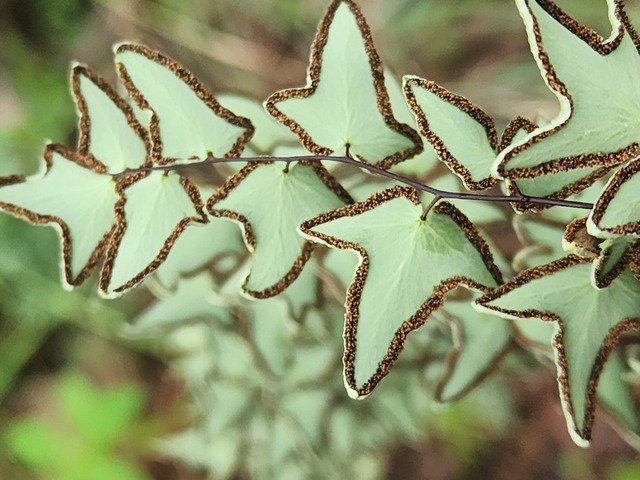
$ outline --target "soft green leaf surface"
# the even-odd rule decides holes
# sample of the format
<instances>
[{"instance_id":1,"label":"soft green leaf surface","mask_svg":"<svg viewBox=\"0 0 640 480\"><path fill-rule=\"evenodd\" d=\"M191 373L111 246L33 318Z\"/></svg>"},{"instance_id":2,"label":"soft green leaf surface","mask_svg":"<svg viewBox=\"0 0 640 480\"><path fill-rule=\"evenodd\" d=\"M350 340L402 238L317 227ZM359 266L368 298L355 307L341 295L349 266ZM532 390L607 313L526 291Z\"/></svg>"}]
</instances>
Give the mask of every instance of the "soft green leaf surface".
<instances>
[{"instance_id":1,"label":"soft green leaf surface","mask_svg":"<svg viewBox=\"0 0 640 480\"><path fill-rule=\"evenodd\" d=\"M440 383L436 392L436 399L441 402L447 403L460 397L466 393L492 371L511 346L512 334L507 320L491 315L481 313L473 309L471 304L467 302L447 302L445 309L452 317L451 326L454 332L454 351L450 354L448 370Z\"/></svg>"},{"instance_id":2,"label":"soft green leaf surface","mask_svg":"<svg viewBox=\"0 0 640 480\"><path fill-rule=\"evenodd\" d=\"M406 160L393 166L391 170L397 173L417 177L423 177L434 169L439 167L440 163L436 154L430 144L420 137L423 145L423 151ZM401 122L410 126L416 129L416 122L413 114L406 101L401 83L391 71L385 69L385 82L391 105L393 109L395 117Z\"/></svg>"},{"instance_id":3,"label":"soft green leaf surface","mask_svg":"<svg viewBox=\"0 0 640 480\"><path fill-rule=\"evenodd\" d=\"M131 109L136 119L144 128L148 132L151 124L154 119L155 115L152 110L142 109L131 97L127 97L126 100L127 103Z\"/></svg>"},{"instance_id":4,"label":"soft green leaf surface","mask_svg":"<svg viewBox=\"0 0 640 480\"><path fill-rule=\"evenodd\" d=\"M640 477L640 465L633 461L618 461L609 471L609 480L634 480Z\"/></svg>"},{"instance_id":5,"label":"soft green leaf surface","mask_svg":"<svg viewBox=\"0 0 640 480\"><path fill-rule=\"evenodd\" d=\"M349 0L333 0L321 25L314 44L309 72L310 82L306 88L285 90L276 93L267 100L268 112L288 126L298 135L307 149L315 154L326 154L344 155L348 147L349 154L369 162L389 166L420 151L421 142L416 132L406 125L398 123L393 116L382 72L382 66L371 44L370 34L362 16L355 4Z\"/></svg>"},{"instance_id":6,"label":"soft green leaf surface","mask_svg":"<svg viewBox=\"0 0 640 480\"><path fill-rule=\"evenodd\" d=\"M387 372L399 353L405 335L423 323L446 291L463 282L475 286L495 286L496 280L490 271L490 263L469 240L461 225L452 218L451 213L438 213L438 209L430 214L426 221L421 221L422 208L415 197L411 200L412 190L397 187L377 194L368 201L352 205L305 223L301 228L303 235L336 248L353 250L360 258L358 270L350 289L345 330L345 379L350 395L363 396L369 393ZM454 215L463 216L454 209Z\"/></svg>"},{"instance_id":7,"label":"soft green leaf surface","mask_svg":"<svg viewBox=\"0 0 640 480\"><path fill-rule=\"evenodd\" d=\"M561 392L570 432L577 444L584 445L588 443L593 420L594 400L597 365L625 329L640 325L640 284L628 270L614 280L608 288L598 290L591 285L591 265L589 261L575 256L570 256L548 265L526 271L494 292L480 299L481 304L488 309L508 317L523 318L531 317L555 321L558 325L555 346Z\"/></svg>"},{"instance_id":8,"label":"soft green leaf surface","mask_svg":"<svg viewBox=\"0 0 640 480\"><path fill-rule=\"evenodd\" d=\"M477 230L484 239L487 244L493 258L493 262L501 273L507 278L513 275L514 271L505 251L504 246L500 246L498 239L492 238L492 231L491 227L477 226ZM462 212L466 214L465 212L461 210ZM469 217L470 221L471 217Z\"/></svg>"},{"instance_id":9,"label":"soft green leaf surface","mask_svg":"<svg viewBox=\"0 0 640 480\"><path fill-rule=\"evenodd\" d=\"M302 321L308 310L313 307L318 305L320 294L320 280L317 274L317 261L312 257L297 279L281 294L287 304L290 316L298 321Z\"/></svg>"},{"instance_id":10,"label":"soft green leaf surface","mask_svg":"<svg viewBox=\"0 0 640 480\"><path fill-rule=\"evenodd\" d=\"M582 167L567 171L537 175L535 178L520 178L515 181L518 191L524 195L541 197L562 198L568 197L580 192L588 187L590 183L588 180L593 176L598 177L605 173L597 167ZM540 206L532 205L532 209L540 208ZM597 193L593 198L594 201L597 197ZM508 179L507 184L512 183Z\"/></svg>"},{"instance_id":11,"label":"soft green leaf surface","mask_svg":"<svg viewBox=\"0 0 640 480\"><path fill-rule=\"evenodd\" d=\"M598 401L617 421L636 436L640 435L640 419L631 392L631 387L626 378L627 371L619 352L614 352L607 360L602 371L597 389ZM515 320L518 329L523 336L519 341L546 353L547 349L551 358L555 324L534 319Z\"/></svg>"},{"instance_id":12,"label":"soft green leaf surface","mask_svg":"<svg viewBox=\"0 0 640 480\"><path fill-rule=\"evenodd\" d=\"M337 406L333 410L331 415L328 421L327 428L329 440L328 447L339 453L344 452L349 452L357 443L357 436L358 428L357 417L345 406Z\"/></svg>"},{"instance_id":13,"label":"soft green leaf surface","mask_svg":"<svg viewBox=\"0 0 640 480\"><path fill-rule=\"evenodd\" d=\"M133 325L127 328L127 333L135 335L145 334L163 327L175 327L186 321L204 317L210 322L214 321L227 323L229 319L229 309L224 300L214 293L215 284L207 272L202 272L196 276L182 279L178 282L176 290L170 295L157 301L153 305L142 312L134 321Z\"/></svg>"},{"instance_id":14,"label":"soft green leaf surface","mask_svg":"<svg viewBox=\"0 0 640 480\"><path fill-rule=\"evenodd\" d=\"M548 263L558 259L566 255L562 242L564 230L561 226L552 222L540 221L535 217L525 216L514 216L513 221L514 228L519 240L525 247L518 251L513 259L513 266L514 270L519 271Z\"/></svg>"},{"instance_id":15,"label":"soft green leaf surface","mask_svg":"<svg viewBox=\"0 0 640 480\"><path fill-rule=\"evenodd\" d=\"M594 261L592 271L594 287L603 288L609 285L611 279L616 277L629 264L630 258L630 248L637 242L637 238L631 237L616 237L603 241L599 246L602 254Z\"/></svg>"},{"instance_id":16,"label":"soft green leaf surface","mask_svg":"<svg viewBox=\"0 0 640 480\"><path fill-rule=\"evenodd\" d=\"M128 168L138 168L147 160L147 147L141 126L135 118L133 113L121 98L97 76L84 67L78 66L74 68L72 81L77 98L76 99L82 118L86 116L86 128L82 121L80 125L82 131L81 148L87 148L92 155L107 168L108 173L119 173Z\"/></svg>"},{"instance_id":17,"label":"soft green leaf surface","mask_svg":"<svg viewBox=\"0 0 640 480\"><path fill-rule=\"evenodd\" d=\"M423 151L392 166L389 170L398 174L421 178L438 168L440 163L435 152L425 140L421 138ZM391 72L385 70L385 83L395 117L401 122L415 128L415 117L406 103L401 84ZM374 184L362 182L362 178L359 176L353 180L359 182L355 187L351 187L346 180L341 179L343 184L349 191L355 199L362 200L375 191L379 191L397 184L392 181L378 182ZM335 162L326 161L322 164L330 171L336 170L341 165Z\"/></svg>"},{"instance_id":18,"label":"soft green leaf surface","mask_svg":"<svg viewBox=\"0 0 640 480\"><path fill-rule=\"evenodd\" d=\"M323 424L332 406L332 393L324 385L313 389L309 388L293 392L286 395L282 402L282 408L297 424L312 444L317 445L320 443Z\"/></svg>"},{"instance_id":19,"label":"soft green leaf surface","mask_svg":"<svg viewBox=\"0 0 640 480\"><path fill-rule=\"evenodd\" d=\"M255 361L252 350L253 348L246 340L235 333L226 333L217 332L215 341L216 349L214 353L216 360L215 364L216 374L222 377L228 378L240 383L250 382L254 382L259 378L263 378L264 373L257 370L254 366Z\"/></svg>"},{"instance_id":20,"label":"soft green leaf surface","mask_svg":"<svg viewBox=\"0 0 640 480\"><path fill-rule=\"evenodd\" d=\"M530 349L532 349L537 353L541 353L546 357L551 358L553 354L552 347L553 339L555 331L555 325L552 323L533 318L526 319L513 319L514 323L520 335L518 338L519 343Z\"/></svg>"},{"instance_id":21,"label":"soft green leaf surface","mask_svg":"<svg viewBox=\"0 0 640 480\"><path fill-rule=\"evenodd\" d=\"M606 238L613 235L628 234L640 236L640 202L638 196L640 185L640 160L635 160L617 171L608 182L590 214L587 226L590 234L602 238Z\"/></svg>"},{"instance_id":22,"label":"soft green leaf surface","mask_svg":"<svg viewBox=\"0 0 640 480\"><path fill-rule=\"evenodd\" d=\"M207 417L206 430L210 436L231 435L246 421L246 417L251 410L252 396L253 392L247 386L238 384L232 381L227 381L223 379L217 379L211 391L213 400L212 404L208 407L212 409L213 414Z\"/></svg>"},{"instance_id":23,"label":"soft green leaf surface","mask_svg":"<svg viewBox=\"0 0 640 480\"><path fill-rule=\"evenodd\" d=\"M253 296L265 297L278 294L293 281L308 258L310 247L298 234L296 229L304 221L318 214L341 206L344 202L324 182L312 167L297 163L290 166L288 173L284 171L283 163L248 167L229 180L222 197L209 203L209 210L212 214L228 217L240 223L244 231L246 242L253 255L251 269L243 285L244 291Z\"/></svg>"},{"instance_id":24,"label":"soft green leaf surface","mask_svg":"<svg viewBox=\"0 0 640 480\"><path fill-rule=\"evenodd\" d=\"M215 475L215 479L227 480L233 474L241 452L241 436L239 431L227 432L224 436L210 435L197 429L192 429L159 441L159 450L170 457L179 459L187 465L196 468L203 468Z\"/></svg>"},{"instance_id":25,"label":"soft green leaf surface","mask_svg":"<svg viewBox=\"0 0 640 480\"><path fill-rule=\"evenodd\" d=\"M323 268L326 270L340 282L340 286L346 289L352 281L354 277L354 274L359 263L358 258L356 257L350 252L337 249L332 249L327 252L323 258Z\"/></svg>"},{"instance_id":26,"label":"soft green leaf surface","mask_svg":"<svg viewBox=\"0 0 640 480\"><path fill-rule=\"evenodd\" d=\"M495 182L489 170L496 159L497 136L493 122L484 112L462 97L454 95L433 83L414 76L404 76L404 83L407 99L415 115L421 134L427 138L438 154L441 160L457 175L461 178L470 190L483 190Z\"/></svg>"},{"instance_id":27,"label":"soft green leaf surface","mask_svg":"<svg viewBox=\"0 0 640 480\"><path fill-rule=\"evenodd\" d=\"M197 271L207 265L211 264L215 267L219 261L228 258L233 262L239 262L245 250L241 235L236 226L225 220L213 217L207 223L201 224L196 223L187 228L178 238L166 259L155 272L155 276L164 287L174 288L181 276Z\"/></svg>"},{"instance_id":28,"label":"soft green leaf surface","mask_svg":"<svg viewBox=\"0 0 640 480\"><path fill-rule=\"evenodd\" d=\"M61 378L56 386L56 395L59 405L74 427L82 436L83 441L95 448L102 448L111 447L120 437L141 412L145 400L143 392L136 385L120 385L111 387L107 389L93 387L85 377L75 374L67 374ZM95 414L100 411L100 415Z\"/></svg>"},{"instance_id":29,"label":"soft green leaf surface","mask_svg":"<svg viewBox=\"0 0 640 480\"><path fill-rule=\"evenodd\" d=\"M397 185L401 185L399 182L385 178L383 179L377 179L377 181L363 181L360 179L355 179L354 186L350 185L346 180L341 183L348 189L350 194L355 201L364 201L372 195L385 189L393 187ZM413 163L413 159L408 161ZM394 166L394 170L398 167Z\"/></svg>"},{"instance_id":30,"label":"soft green leaf surface","mask_svg":"<svg viewBox=\"0 0 640 480\"><path fill-rule=\"evenodd\" d=\"M399 362L409 364L416 362L423 362L426 352L431 360L425 370L429 371L424 378L431 385L437 378L443 374L444 368L445 358L451 349L452 339L452 333L446 317L449 317L443 308L433 313L429 321L420 328L407 337L407 341L404 346ZM465 296L467 292L459 292L453 291L452 297L459 293ZM445 299L445 303L449 300Z\"/></svg>"},{"instance_id":31,"label":"soft green leaf surface","mask_svg":"<svg viewBox=\"0 0 640 480\"><path fill-rule=\"evenodd\" d=\"M206 158L210 152L217 157L222 157L232 152L238 153L243 144L249 139L253 129L249 121L230 112L221 106L213 96L188 72L179 64L143 46L131 44L122 44L116 48L115 60L130 94L140 106L151 108L157 116L158 122L157 132L151 131L153 141L162 145L161 154L163 158L173 159Z\"/></svg>"},{"instance_id":32,"label":"soft green leaf surface","mask_svg":"<svg viewBox=\"0 0 640 480\"><path fill-rule=\"evenodd\" d=\"M274 148L280 145L298 145L298 138L288 129L276 121L267 112L263 106L258 101L235 94L222 94L217 97L219 102L226 108L232 111L236 114L250 119L255 129L255 132L247 146L253 150L256 154L264 155L273 153Z\"/></svg>"},{"instance_id":33,"label":"soft green leaf surface","mask_svg":"<svg viewBox=\"0 0 640 480\"><path fill-rule=\"evenodd\" d=\"M96 458L92 458L87 461L82 463L77 469L77 473L69 476L63 476L60 480L84 480L89 478L93 480L111 480L115 478L122 480L148 480L146 473L142 468L136 465L125 463L120 460L109 455L105 455Z\"/></svg>"},{"instance_id":34,"label":"soft green leaf surface","mask_svg":"<svg viewBox=\"0 0 640 480\"><path fill-rule=\"evenodd\" d=\"M371 401L372 415L377 419L376 423L388 432L398 432L408 439L418 441L424 437L427 420L431 413L433 399L424 382L419 369L413 370L409 369L400 377L392 376L381 387L382 391L377 394L375 403ZM383 437L378 447L383 446L386 442ZM370 439L362 439L360 434L359 440L366 442ZM359 450L354 447L354 451Z\"/></svg>"},{"instance_id":35,"label":"soft green leaf surface","mask_svg":"<svg viewBox=\"0 0 640 480\"><path fill-rule=\"evenodd\" d=\"M271 445L269 449L269 455L266 459L269 463L268 468L272 473L268 476L271 478L277 477L281 467L289 459L295 457L295 452L299 449L303 439L299 430L289 419L283 416L279 416L274 419L270 419L269 427L269 436L267 440ZM257 477L267 478L261 475L254 475Z\"/></svg>"},{"instance_id":36,"label":"soft green leaf surface","mask_svg":"<svg viewBox=\"0 0 640 480\"><path fill-rule=\"evenodd\" d=\"M177 236L193 221L202 221L201 215L196 209L193 200L183 185L180 176L173 172L166 175L159 171L154 171L123 190L125 200L122 216L119 220L120 228L124 230L117 245L113 245L107 253L108 258L103 269L100 288L108 296L114 296L133 286L158 267L167 255Z\"/></svg>"},{"instance_id":37,"label":"soft green leaf surface","mask_svg":"<svg viewBox=\"0 0 640 480\"><path fill-rule=\"evenodd\" d=\"M251 314L251 336L259 353L273 373L281 376L284 372L293 349L292 340L296 325L292 322L287 314L286 304L280 299L267 299L257 302L248 302L247 306Z\"/></svg>"},{"instance_id":38,"label":"soft green leaf surface","mask_svg":"<svg viewBox=\"0 0 640 480\"><path fill-rule=\"evenodd\" d=\"M598 392L599 400L608 411L619 421L622 426L636 437L636 442L640 437L640 414L637 403L635 402L631 384L627 381L626 377L628 370L622 357L618 352L614 352L606 362L602 371Z\"/></svg>"},{"instance_id":39,"label":"soft green leaf surface","mask_svg":"<svg viewBox=\"0 0 640 480\"><path fill-rule=\"evenodd\" d=\"M640 109L638 102L640 87L640 57L629 32L624 28L619 44L608 54L596 51L606 49L593 39L593 46L573 33L538 4L537 0L518 0L517 5L526 26L532 51L537 58L543 75L560 102L560 114L549 124L531 133L520 144L528 144L524 150L517 144L499 155L495 168L507 178L517 178L520 174L516 170L536 172L545 164L560 159L556 168L565 169L574 168L575 157L582 156L581 163L588 160L599 164L610 163L617 160L606 156L638 142L640 135L640 124L637 120ZM614 11L617 2L609 1L613 30L617 31L620 21ZM593 33L581 26L585 35ZM620 157L617 162L622 162L625 157ZM551 63L553 72L549 73Z\"/></svg>"},{"instance_id":40,"label":"soft green leaf surface","mask_svg":"<svg viewBox=\"0 0 640 480\"><path fill-rule=\"evenodd\" d=\"M307 462L298 461L301 463L286 463L278 467L278 471L277 478L280 480L297 480L303 478L308 478L311 474L309 470L309 466L305 464Z\"/></svg>"},{"instance_id":41,"label":"soft green leaf surface","mask_svg":"<svg viewBox=\"0 0 640 480\"><path fill-rule=\"evenodd\" d=\"M182 377L189 388L197 389L202 383L202 378L216 361L218 336L218 331L209 324L201 323L187 324L177 329L167 332L165 344L165 351L174 358L174 367L180 371ZM220 335L221 339L225 339L225 335Z\"/></svg>"},{"instance_id":42,"label":"soft green leaf surface","mask_svg":"<svg viewBox=\"0 0 640 480\"><path fill-rule=\"evenodd\" d=\"M97 256L102 247L103 240L115 223L114 214L114 206L117 200L114 183L111 177L80 166L65 155L51 148L46 153L49 165L40 173L28 178L25 182L10 185L0 188L0 208L37 224L54 224L58 226L63 242L62 254L64 264L65 280L69 286L80 282L84 274L83 270L90 268L97 260Z\"/></svg>"},{"instance_id":43,"label":"soft green leaf surface","mask_svg":"<svg viewBox=\"0 0 640 480\"><path fill-rule=\"evenodd\" d=\"M241 295L242 291L241 288L244 280L250 271L250 260L246 259L243 263L228 272L228 274L220 288L220 292L222 296L230 300L238 303L247 300ZM233 227L238 228L233 223L229 222ZM246 252L246 247L243 243L243 250Z\"/></svg>"},{"instance_id":44,"label":"soft green leaf surface","mask_svg":"<svg viewBox=\"0 0 640 480\"><path fill-rule=\"evenodd\" d=\"M419 439L423 433L422 429L423 425L417 424L416 419L411 411L405 405L407 398L399 389L394 391L387 391L379 400L374 408L375 416L380 419L380 423L389 431L395 430L397 428L401 429L405 434L408 439Z\"/></svg>"},{"instance_id":45,"label":"soft green leaf surface","mask_svg":"<svg viewBox=\"0 0 640 480\"><path fill-rule=\"evenodd\" d=\"M294 389L301 385L307 385L331 374L335 371L340 359L340 351L326 343L321 343L308 346L298 344L291 354L291 361L288 366L286 374L282 379L281 387L287 389Z\"/></svg>"},{"instance_id":46,"label":"soft green leaf surface","mask_svg":"<svg viewBox=\"0 0 640 480\"><path fill-rule=\"evenodd\" d=\"M55 471L59 470L59 462L64 456L64 445L60 443L58 433L49 425L36 418L30 418L15 422L8 426L4 433L4 441L10 453L18 460L30 468L51 469Z\"/></svg>"},{"instance_id":47,"label":"soft green leaf surface","mask_svg":"<svg viewBox=\"0 0 640 480\"><path fill-rule=\"evenodd\" d=\"M297 144L295 145L280 145L276 147L273 151L273 156L278 157L289 157L302 156L306 156L310 153L302 146ZM321 162L326 168L330 165L336 166L336 162L327 161L325 162Z\"/></svg>"},{"instance_id":48,"label":"soft green leaf surface","mask_svg":"<svg viewBox=\"0 0 640 480\"><path fill-rule=\"evenodd\" d=\"M340 366L340 334L316 338L316 333L306 329L292 330L286 326L291 323L281 300L257 301L242 300L240 305L246 314L239 319L247 329L242 336L234 331L223 331L214 324L205 324L180 340L182 355L200 357L202 350L212 353L208 365L199 370L199 377L215 379L204 384L196 378L192 388L196 396L196 413L205 413L206 425L187 441L194 442L193 449L179 443L177 453L166 441L162 450L196 465L202 465L212 474L231 474L230 470L218 471L218 461L224 452L231 456L229 468L237 473L268 478L281 478L280 472L289 470L290 465L302 461L305 467L302 478L340 478L347 470L354 479L363 473L362 454L374 457L394 439L400 437L420 440L424 434L425 416L429 415L430 394L425 395L426 384L421 369L401 369L382 386L383 391L362 405L343 399L336 390L343 388L336 374ZM329 302L327 307L314 312L332 327L341 323L342 312L334 310L335 302ZM234 448L214 444L213 439L227 437ZM328 427L336 423L342 429L339 438L334 438ZM273 367L277 362L285 367L279 374L274 374ZM208 454L198 443L204 443L211 449L219 449ZM172 339L180 330L192 330L192 325L171 333ZM190 364L180 362L177 370L182 373L182 365L191 368ZM332 422L337 410L346 413ZM295 341L287 341L294 332ZM410 357L408 367L416 360ZM188 371L189 379L196 372Z\"/></svg>"},{"instance_id":49,"label":"soft green leaf surface","mask_svg":"<svg viewBox=\"0 0 640 480\"><path fill-rule=\"evenodd\" d=\"M41 419L31 418L15 420L5 433L5 439L11 452L17 459L36 471L39 477L55 480L109 479L140 480L145 478L138 468L124 462L120 455L115 454L114 447L123 437L142 410L145 398L142 391L136 385L121 385L98 389L92 386L84 377L74 373L62 373L53 388L55 423Z\"/></svg>"}]
</instances>

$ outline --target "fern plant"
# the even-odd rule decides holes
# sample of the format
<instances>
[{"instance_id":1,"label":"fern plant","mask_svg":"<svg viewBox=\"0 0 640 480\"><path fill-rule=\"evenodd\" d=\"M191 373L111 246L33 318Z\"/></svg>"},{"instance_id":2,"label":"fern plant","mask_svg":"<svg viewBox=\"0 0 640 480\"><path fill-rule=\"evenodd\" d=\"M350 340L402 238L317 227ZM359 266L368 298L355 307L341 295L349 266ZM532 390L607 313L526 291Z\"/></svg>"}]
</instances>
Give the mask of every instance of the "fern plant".
<instances>
[{"instance_id":1,"label":"fern plant","mask_svg":"<svg viewBox=\"0 0 640 480\"><path fill-rule=\"evenodd\" d=\"M39 225L53 225L60 231L63 284L74 288L97 270L99 294L112 299L144 283L158 299L133 322L128 334L152 336L169 349L193 396L194 427L162 443L162 448L225 479L240 470L256 478L334 478L350 471L362 478L377 478L385 467L376 452L398 436L422 437L431 402L453 403L478 385L510 354L530 352L544 364L554 361L569 434L578 445L588 445L597 402L606 408L631 442L638 442L640 415L632 390L640 375L637 330L640 326L640 204L637 200L639 131L640 38L628 19L622 1L609 0L612 35L606 39L572 19L549 0L516 0L540 73L560 104L560 113L551 120L516 118L499 134L493 120L480 107L427 79L407 74L400 84L383 65L362 12L352 0L332 0L312 44L307 86L278 91L261 104L235 95L214 95L181 64L143 45L124 43L114 47L116 68L125 97L84 64L72 67L71 88L79 116L78 146L46 145L42 172L32 177L11 176L0 179L0 209ZM525 247L509 263L495 245L494 232L510 221ZM339 365L348 395L362 400L378 388L385 390L360 403L347 399L340 384Z\"/></svg>"}]
</instances>

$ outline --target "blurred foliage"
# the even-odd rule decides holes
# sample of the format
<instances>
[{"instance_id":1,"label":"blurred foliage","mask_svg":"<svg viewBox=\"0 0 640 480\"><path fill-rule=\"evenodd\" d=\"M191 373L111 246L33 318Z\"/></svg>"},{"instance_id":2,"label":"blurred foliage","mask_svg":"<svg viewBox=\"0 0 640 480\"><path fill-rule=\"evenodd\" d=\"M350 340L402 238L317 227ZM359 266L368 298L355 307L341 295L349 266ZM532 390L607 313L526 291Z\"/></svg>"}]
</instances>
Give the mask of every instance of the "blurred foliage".
<instances>
[{"instance_id":1,"label":"blurred foliage","mask_svg":"<svg viewBox=\"0 0 640 480\"><path fill-rule=\"evenodd\" d=\"M140 387L133 385L116 386L107 390L94 388L83 375L62 371L56 377L56 383L53 387L54 407L61 410L45 418L29 417L10 423L6 428L5 440L10 451L18 461L37 473L39 478L55 480L113 479L132 480L143 480L148 477L140 468L127 462L121 456L114 456L116 446L126 440L127 456L144 451L152 438L142 424L135 423L144 404L144 394Z\"/></svg>"},{"instance_id":2,"label":"blurred foliage","mask_svg":"<svg viewBox=\"0 0 640 480\"><path fill-rule=\"evenodd\" d=\"M95 297L93 284L69 293L60 288L58 265L58 240L52 228L40 229L3 215L0 219L0 433L7 451L0 454L2 478L35 479L148 479L141 465L151 441L189 422L163 405L144 414L147 394L160 384L154 361L162 348L158 342L121 336L122 327L151 300L145 290L122 301L103 302ZM140 41L180 59L216 92L238 90L260 99L279 88L303 84L310 42L327 0L197 0L185 1L171 0L0 0L0 174L31 173L38 168L44 139L74 144L75 115L68 91L68 65L72 59L87 63L112 80L110 44L126 39ZM374 39L383 58L395 72L426 76L480 104L503 122L519 113L531 117L550 115L558 107L549 95L529 54L524 31L511 0L456 0L364 0L360 2L374 31ZM388 385L372 396L363 414L386 440L371 447L365 464L351 456L350 444L336 444L334 454L382 478L386 471L376 458L388 459L394 449L401 459L400 437L414 451L444 444L445 456L457 465L446 478L474 478L473 473L497 448L507 450L523 423L503 386L491 382L466 400L435 416L424 406L429 398L417 398L415 406L425 416L414 425L415 418L394 416L404 409L394 404L393 389L404 389L400 372L396 383L390 376ZM553 479L599 478L597 471L611 480L639 479L640 468L627 448L618 445L616 452L602 455L608 470L586 454L574 454L573 446L550 442L556 451L547 452L546 462L558 459ZM260 409L274 401L273 376L247 362L254 375L249 390L239 396L250 396L249 416L234 434L258 435L267 449L271 440ZM172 367L201 388L192 393L197 403L216 403L219 394L202 374L213 365L205 352L176 350L177 332L165 339L174 346ZM584 22L608 35L605 2L559 1ZM352 404L341 387L339 367L326 376L330 401L347 405L336 413L344 416ZM194 466L202 466L204 441L170 451L184 460L192 453ZM237 461L238 453L225 442L216 444L221 453L210 461ZM365 429L358 433L362 419L350 417L358 442L377 437ZM239 470L246 472L268 467L256 456ZM161 478L195 478L168 468ZM211 424L185 431L210 436ZM179 390L169 393L168 403L186 400ZM106 375L112 387L94 387ZM638 18L638 1L630 2L633 17ZM216 327L204 322L205 337ZM345 422L333 421L326 424L337 428Z\"/></svg>"},{"instance_id":3,"label":"blurred foliage","mask_svg":"<svg viewBox=\"0 0 640 480\"><path fill-rule=\"evenodd\" d=\"M128 316L118 308L123 302L105 303L94 298L94 290L88 285L73 292L65 292L60 285L57 262L51 261L59 255L58 237L53 230L32 227L19 220L4 215L0 219L0 251L4 253L0 258L0 348L3 357L0 363L0 400L4 397L23 365L37 351L41 344L52 331L64 324L75 325L102 336L112 337Z\"/></svg>"},{"instance_id":4,"label":"blurred foliage","mask_svg":"<svg viewBox=\"0 0 640 480\"><path fill-rule=\"evenodd\" d=\"M611 470L609 476L609 480L632 480L640 478L640 466L636 463L622 463L622 462L615 465Z\"/></svg>"},{"instance_id":5,"label":"blurred foliage","mask_svg":"<svg viewBox=\"0 0 640 480\"><path fill-rule=\"evenodd\" d=\"M411 336L393 372L366 401L354 402L345 395L340 369L342 300L321 295L321 308L310 307L305 316L295 319L290 316L296 308L279 298L254 302L237 294L238 273L214 289L232 305L233 319L213 313L209 272L181 279L172 294L154 286L159 299L139 315L128 330L132 335L155 338L172 360L171 364L184 380L192 398L191 409L196 420L190 428L163 440L160 447L167 455L209 472L216 479L235 478L233 473L240 473L241 478L315 478L320 479L350 477L366 479L397 478L384 476L387 465L386 452L400 444L417 448L424 441L442 442L455 465L455 473L462 478L474 468L474 459L486 453L492 446L485 440L505 435L513 421L514 409L510 396L499 380L488 382L460 403L435 415L432 409L434 382L440 377L451 342L451 333L446 319L437 317ZM313 263L307 267L323 269L325 275L338 275L330 263L323 260L321 268Z\"/></svg>"}]
</instances>

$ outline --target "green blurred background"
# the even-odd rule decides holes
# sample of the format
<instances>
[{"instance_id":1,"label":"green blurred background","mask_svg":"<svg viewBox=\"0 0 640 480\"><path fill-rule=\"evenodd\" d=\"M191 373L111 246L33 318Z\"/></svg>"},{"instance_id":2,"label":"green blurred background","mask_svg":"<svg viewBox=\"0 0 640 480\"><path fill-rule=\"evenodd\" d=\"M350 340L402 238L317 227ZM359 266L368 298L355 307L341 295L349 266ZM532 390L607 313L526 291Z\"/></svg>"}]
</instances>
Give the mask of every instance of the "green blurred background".
<instances>
[{"instance_id":1,"label":"green blurred background","mask_svg":"<svg viewBox=\"0 0 640 480\"><path fill-rule=\"evenodd\" d=\"M103 301L96 296L93 282L71 293L63 290L59 280L59 240L53 229L30 226L3 214L0 219L0 479L200 479L206 476L160 457L151 450L152 440L179 430L186 422L185 398L180 379L169 370L157 346L121 336L122 326L150 300L144 290L118 301ZM277 89L304 85L309 45L328 0L21 0L0 0L0 175L31 174L39 168L41 148L47 139L74 145L76 114L67 88L70 61L82 61L114 82L111 46L122 40L140 41L179 60L215 92L239 92L262 100ZM552 116L557 107L532 60L522 25L512 0L363 0L359 1L372 28L379 53L395 74L419 74L473 100L504 124L513 116ZM596 424L592 449L580 450L571 443L557 401L555 380L543 372L510 379L517 421L489 436L472 428L477 419L463 408L442 413L427 444L391 451L388 478L461 479L468 478L516 478L633 480L640 478L638 456L604 421ZM582 21L608 35L605 0L558 2ZM638 2L628 2L636 18Z\"/></svg>"}]
</instances>

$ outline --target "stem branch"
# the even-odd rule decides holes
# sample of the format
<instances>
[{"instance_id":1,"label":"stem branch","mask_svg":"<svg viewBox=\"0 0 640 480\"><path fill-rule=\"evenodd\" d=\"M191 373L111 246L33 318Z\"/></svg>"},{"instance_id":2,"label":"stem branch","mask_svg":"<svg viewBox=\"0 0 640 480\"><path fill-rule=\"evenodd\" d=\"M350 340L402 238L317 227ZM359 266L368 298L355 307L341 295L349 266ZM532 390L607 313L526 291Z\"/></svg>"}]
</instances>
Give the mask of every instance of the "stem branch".
<instances>
[{"instance_id":1,"label":"stem branch","mask_svg":"<svg viewBox=\"0 0 640 480\"><path fill-rule=\"evenodd\" d=\"M349 157L329 156L314 156L276 157L269 156L217 158L209 157L203 160L184 164L165 165L130 169L115 175L116 178L130 174L145 171L170 171L220 163L243 162L261 163L284 162L288 164L295 161L327 161L346 164L366 170L371 173L392 179L421 191L429 193L441 199L473 200L487 202L512 203L530 203L551 206L558 206L590 210L594 207L591 203L522 195L514 195L510 196L452 192L445 191L434 188L410 178Z\"/></svg>"}]
</instances>

